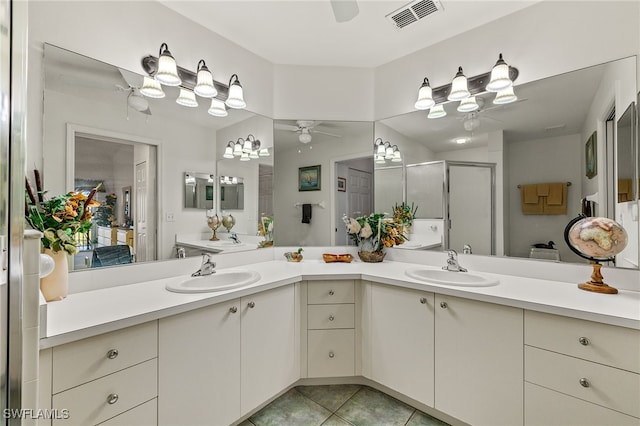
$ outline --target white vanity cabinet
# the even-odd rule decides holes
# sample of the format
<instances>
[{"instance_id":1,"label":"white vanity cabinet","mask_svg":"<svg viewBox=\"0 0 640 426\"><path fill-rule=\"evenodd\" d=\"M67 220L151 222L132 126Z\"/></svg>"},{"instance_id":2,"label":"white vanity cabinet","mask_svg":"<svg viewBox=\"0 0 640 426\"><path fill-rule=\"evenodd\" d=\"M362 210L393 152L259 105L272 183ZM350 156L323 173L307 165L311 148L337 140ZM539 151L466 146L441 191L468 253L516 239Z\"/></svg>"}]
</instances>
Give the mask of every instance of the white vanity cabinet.
<instances>
[{"instance_id":1,"label":"white vanity cabinet","mask_svg":"<svg viewBox=\"0 0 640 426\"><path fill-rule=\"evenodd\" d=\"M525 311L525 425L640 425L640 330L632 329L531 311Z\"/></svg>"},{"instance_id":2,"label":"white vanity cabinet","mask_svg":"<svg viewBox=\"0 0 640 426\"><path fill-rule=\"evenodd\" d=\"M159 425L179 425L230 424L240 417L240 298L159 320L159 399L160 403L158 413Z\"/></svg>"},{"instance_id":3,"label":"white vanity cabinet","mask_svg":"<svg viewBox=\"0 0 640 426\"><path fill-rule=\"evenodd\" d=\"M131 421L141 425L156 424L157 378L157 322L153 321L148 323L54 347L41 355L41 383L50 385L50 393L43 389L41 405L61 412L67 409L68 417L62 415L52 421L52 425L75 425L120 424ZM49 424L43 421L38 424Z\"/></svg>"},{"instance_id":4,"label":"white vanity cabinet","mask_svg":"<svg viewBox=\"0 0 640 426\"><path fill-rule=\"evenodd\" d=\"M450 296L435 295L435 408L472 425L523 425L523 310L489 303L468 300Z\"/></svg>"},{"instance_id":5,"label":"white vanity cabinet","mask_svg":"<svg viewBox=\"0 0 640 426\"><path fill-rule=\"evenodd\" d=\"M371 315L369 319L370 334L369 339L371 347L370 355L371 363L370 375L372 379L405 395L429 406L434 405L434 294L426 292L378 284L371 284Z\"/></svg>"}]
</instances>

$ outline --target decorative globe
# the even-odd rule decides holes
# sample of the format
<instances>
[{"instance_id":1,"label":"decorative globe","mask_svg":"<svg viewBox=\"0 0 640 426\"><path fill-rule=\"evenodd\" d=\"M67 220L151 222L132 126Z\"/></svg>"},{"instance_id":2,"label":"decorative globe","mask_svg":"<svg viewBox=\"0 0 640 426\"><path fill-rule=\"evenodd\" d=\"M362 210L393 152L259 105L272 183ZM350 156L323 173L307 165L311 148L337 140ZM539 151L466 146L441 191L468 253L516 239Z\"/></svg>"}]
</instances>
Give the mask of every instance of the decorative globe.
<instances>
[{"instance_id":1,"label":"decorative globe","mask_svg":"<svg viewBox=\"0 0 640 426\"><path fill-rule=\"evenodd\" d=\"M626 247L628 239L627 234L620 224L611 219L603 217L589 217L579 216L568 224L565 230L565 239L571 250L580 256L589 260L596 261L606 261L612 259Z\"/></svg>"},{"instance_id":2,"label":"decorative globe","mask_svg":"<svg viewBox=\"0 0 640 426\"><path fill-rule=\"evenodd\" d=\"M222 220L222 224L227 230L227 232L231 232L230 231L235 224L236 222L234 217L230 214L226 216L223 216Z\"/></svg>"}]
</instances>

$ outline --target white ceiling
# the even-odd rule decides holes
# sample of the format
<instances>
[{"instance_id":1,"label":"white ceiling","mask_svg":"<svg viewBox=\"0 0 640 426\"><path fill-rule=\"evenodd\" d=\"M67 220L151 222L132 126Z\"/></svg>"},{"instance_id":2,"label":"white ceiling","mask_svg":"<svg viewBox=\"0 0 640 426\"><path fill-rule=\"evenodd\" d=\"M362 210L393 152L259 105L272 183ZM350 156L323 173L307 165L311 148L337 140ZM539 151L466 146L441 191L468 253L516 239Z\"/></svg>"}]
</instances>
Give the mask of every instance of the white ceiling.
<instances>
[{"instance_id":1,"label":"white ceiling","mask_svg":"<svg viewBox=\"0 0 640 426\"><path fill-rule=\"evenodd\" d=\"M358 0L359 14L349 22L339 23L335 21L329 0L290 0L282 1L260 0L210 0L206 1L178 0L160 0L163 4L182 15L275 64L319 66L376 67L492 21L538 2L529 0L441 0L443 10L432 14L400 30L396 29L385 16L408 3L408 0Z\"/></svg>"}]
</instances>

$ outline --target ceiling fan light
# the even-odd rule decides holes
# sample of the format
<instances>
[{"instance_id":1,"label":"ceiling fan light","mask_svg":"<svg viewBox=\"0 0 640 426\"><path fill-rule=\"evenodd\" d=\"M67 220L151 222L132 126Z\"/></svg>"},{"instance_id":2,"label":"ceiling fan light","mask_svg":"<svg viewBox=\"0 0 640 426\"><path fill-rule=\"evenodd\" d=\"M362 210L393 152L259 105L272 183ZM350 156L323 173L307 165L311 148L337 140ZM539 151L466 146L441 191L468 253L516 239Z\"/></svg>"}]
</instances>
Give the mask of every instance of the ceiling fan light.
<instances>
[{"instance_id":1,"label":"ceiling fan light","mask_svg":"<svg viewBox=\"0 0 640 426\"><path fill-rule=\"evenodd\" d=\"M198 64L197 71L196 84L194 88L194 92L199 96L207 98L215 97L218 93L214 85L213 78L212 74L207 67L204 60L200 60Z\"/></svg>"},{"instance_id":2,"label":"ceiling fan light","mask_svg":"<svg viewBox=\"0 0 640 426\"><path fill-rule=\"evenodd\" d=\"M169 51L166 42L161 44L158 62L158 68L155 77L160 83L169 86L179 86L182 82L177 71L177 65L175 60Z\"/></svg>"},{"instance_id":3,"label":"ceiling fan light","mask_svg":"<svg viewBox=\"0 0 640 426\"><path fill-rule=\"evenodd\" d=\"M474 116L463 122L463 126L465 130L470 132L480 127L480 120Z\"/></svg>"},{"instance_id":4,"label":"ceiling fan light","mask_svg":"<svg viewBox=\"0 0 640 426\"><path fill-rule=\"evenodd\" d=\"M495 99L494 98L493 103L499 105L511 103L516 101L517 97L514 92L513 85L497 92Z\"/></svg>"},{"instance_id":5,"label":"ceiling fan light","mask_svg":"<svg viewBox=\"0 0 640 426\"><path fill-rule=\"evenodd\" d=\"M469 140L470 139L463 137L459 137L461 138L455 138L454 141L457 144L464 144L468 142Z\"/></svg>"},{"instance_id":6,"label":"ceiling fan light","mask_svg":"<svg viewBox=\"0 0 640 426\"><path fill-rule=\"evenodd\" d=\"M208 109L208 113L213 116L220 117L226 117L228 114L224 103L216 98L212 98L210 108Z\"/></svg>"},{"instance_id":7,"label":"ceiling fan light","mask_svg":"<svg viewBox=\"0 0 640 426\"><path fill-rule=\"evenodd\" d=\"M240 142L236 142L234 145L233 155L236 156L241 156L243 153L243 146Z\"/></svg>"},{"instance_id":8,"label":"ceiling fan light","mask_svg":"<svg viewBox=\"0 0 640 426\"><path fill-rule=\"evenodd\" d=\"M223 157L227 159L233 159L234 157L233 151L234 149L234 145L236 145L232 142L230 142L225 148L225 153L224 151Z\"/></svg>"},{"instance_id":9,"label":"ceiling fan light","mask_svg":"<svg viewBox=\"0 0 640 426\"><path fill-rule=\"evenodd\" d=\"M260 148L259 155L261 157L266 157L270 156L270 154L268 148L262 148L261 150Z\"/></svg>"},{"instance_id":10,"label":"ceiling fan light","mask_svg":"<svg viewBox=\"0 0 640 426\"><path fill-rule=\"evenodd\" d=\"M443 105L442 104L438 104L431 108L428 114L427 118L432 119L442 118L443 117L447 115Z\"/></svg>"},{"instance_id":11,"label":"ceiling fan light","mask_svg":"<svg viewBox=\"0 0 640 426\"><path fill-rule=\"evenodd\" d=\"M240 161L248 161L250 160L249 155L249 153L243 152L240 158Z\"/></svg>"},{"instance_id":12,"label":"ceiling fan light","mask_svg":"<svg viewBox=\"0 0 640 426\"><path fill-rule=\"evenodd\" d=\"M194 93L187 89L181 88L179 97L176 99L176 103L183 106L193 108L198 106L198 104Z\"/></svg>"},{"instance_id":13,"label":"ceiling fan light","mask_svg":"<svg viewBox=\"0 0 640 426\"><path fill-rule=\"evenodd\" d=\"M475 96L471 96L467 98L462 100L457 108L457 111L462 112L470 112L475 111L479 109L479 105L476 101L476 97Z\"/></svg>"},{"instance_id":14,"label":"ceiling fan light","mask_svg":"<svg viewBox=\"0 0 640 426\"><path fill-rule=\"evenodd\" d=\"M494 66L491 72L490 80L486 87L487 91L497 92L508 87L512 86L512 82L509 75L509 67L503 59L502 54L500 54L498 60Z\"/></svg>"},{"instance_id":15,"label":"ceiling fan light","mask_svg":"<svg viewBox=\"0 0 640 426\"><path fill-rule=\"evenodd\" d=\"M415 108L421 110L425 110L430 108L435 105L435 101L433 100L432 91L427 78L424 78L423 85L419 88L418 98L415 104Z\"/></svg>"},{"instance_id":16,"label":"ceiling fan light","mask_svg":"<svg viewBox=\"0 0 640 426\"><path fill-rule=\"evenodd\" d=\"M451 91L448 97L449 100L454 101L459 101L466 98L470 96L470 93L468 89L466 76L463 73L462 67L459 67L458 72L452 82Z\"/></svg>"},{"instance_id":17,"label":"ceiling fan light","mask_svg":"<svg viewBox=\"0 0 640 426\"><path fill-rule=\"evenodd\" d=\"M312 140L312 136L307 132L302 131L304 132L299 135L299 141L302 143L308 143Z\"/></svg>"},{"instance_id":18,"label":"ceiling fan light","mask_svg":"<svg viewBox=\"0 0 640 426\"><path fill-rule=\"evenodd\" d=\"M149 104L147 100L141 94L139 90L134 88L130 93L127 98L127 102L129 106L139 112L142 112L148 110Z\"/></svg>"},{"instance_id":19,"label":"ceiling fan light","mask_svg":"<svg viewBox=\"0 0 640 426\"><path fill-rule=\"evenodd\" d=\"M247 107L243 97L243 90L238 78L236 74L233 74L230 80L229 86L228 97L225 103L228 107L237 109L241 109Z\"/></svg>"},{"instance_id":20,"label":"ceiling fan light","mask_svg":"<svg viewBox=\"0 0 640 426\"><path fill-rule=\"evenodd\" d=\"M143 85L140 91L144 96L152 98L164 98L165 94L162 88L160 83L154 78L145 76L143 80Z\"/></svg>"}]
</instances>

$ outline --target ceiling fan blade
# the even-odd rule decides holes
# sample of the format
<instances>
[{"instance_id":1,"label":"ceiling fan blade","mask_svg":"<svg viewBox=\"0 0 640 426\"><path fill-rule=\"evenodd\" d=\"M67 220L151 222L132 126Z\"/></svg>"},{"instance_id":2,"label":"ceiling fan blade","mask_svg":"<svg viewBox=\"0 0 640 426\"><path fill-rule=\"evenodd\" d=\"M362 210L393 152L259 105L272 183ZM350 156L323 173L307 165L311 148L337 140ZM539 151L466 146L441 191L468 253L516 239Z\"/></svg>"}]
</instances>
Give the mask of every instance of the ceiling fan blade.
<instances>
[{"instance_id":1,"label":"ceiling fan blade","mask_svg":"<svg viewBox=\"0 0 640 426\"><path fill-rule=\"evenodd\" d=\"M279 123L275 123L274 126L275 129L280 130L290 131L294 132L299 130L299 128L297 126Z\"/></svg>"},{"instance_id":2,"label":"ceiling fan blade","mask_svg":"<svg viewBox=\"0 0 640 426\"><path fill-rule=\"evenodd\" d=\"M347 22L351 20L357 16L359 12L359 8L356 0L330 0L336 22L340 23Z\"/></svg>"},{"instance_id":3,"label":"ceiling fan blade","mask_svg":"<svg viewBox=\"0 0 640 426\"><path fill-rule=\"evenodd\" d=\"M316 130L310 130L311 133L314 133L326 135L331 137L340 138L343 136L341 135L335 134L322 131Z\"/></svg>"},{"instance_id":4,"label":"ceiling fan blade","mask_svg":"<svg viewBox=\"0 0 640 426\"><path fill-rule=\"evenodd\" d=\"M504 104L492 104L492 106L486 108L482 108L480 112L494 110L492 109L497 109L507 107L511 105L514 105L528 100L527 98L523 98L510 103Z\"/></svg>"}]
</instances>

